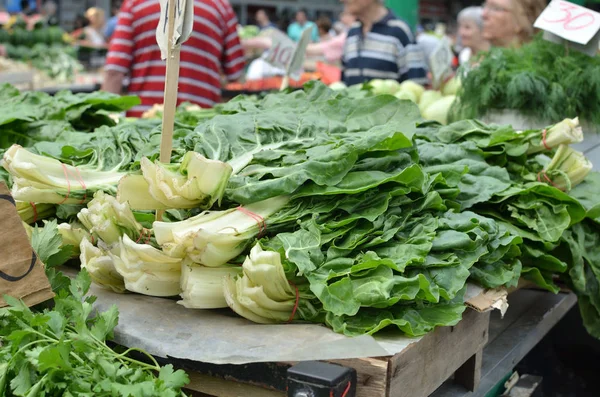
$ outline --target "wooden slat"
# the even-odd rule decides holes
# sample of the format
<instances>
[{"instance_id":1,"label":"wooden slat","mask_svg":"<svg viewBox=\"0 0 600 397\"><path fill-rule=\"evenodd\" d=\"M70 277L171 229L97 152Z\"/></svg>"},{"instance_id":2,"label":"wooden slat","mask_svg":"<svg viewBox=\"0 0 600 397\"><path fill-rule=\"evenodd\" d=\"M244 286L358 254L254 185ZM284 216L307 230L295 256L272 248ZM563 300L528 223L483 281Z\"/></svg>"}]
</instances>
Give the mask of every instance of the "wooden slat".
<instances>
[{"instance_id":1,"label":"wooden slat","mask_svg":"<svg viewBox=\"0 0 600 397\"><path fill-rule=\"evenodd\" d=\"M418 343L412 344L404 351L390 359L388 397L427 397L433 392L471 357L483 348L488 339L489 313L479 313L468 309L463 319L456 327L442 327L427 335Z\"/></svg>"},{"instance_id":2,"label":"wooden slat","mask_svg":"<svg viewBox=\"0 0 600 397\"><path fill-rule=\"evenodd\" d=\"M366 358L364 359L338 360L328 361L340 365L356 369L357 373L357 383L358 381L356 397L385 397L387 384L386 380L388 372L388 359Z\"/></svg>"},{"instance_id":3,"label":"wooden slat","mask_svg":"<svg viewBox=\"0 0 600 397\"><path fill-rule=\"evenodd\" d=\"M470 391L475 391L479 386L481 378L481 372L483 352L484 351L480 350L474 355L465 362L456 372L454 378L455 383L457 383L463 386Z\"/></svg>"},{"instance_id":4,"label":"wooden slat","mask_svg":"<svg viewBox=\"0 0 600 397\"><path fill-rule=\"evenodd\" d=\"M195 396L200 396L204 395L222 397L282 397L286 396L286 392L268 390L260 387L241 383L231 380L227 380L193 372L189 372L190 382L185 388L202 394Z\"/></svg>"}]
</instances>

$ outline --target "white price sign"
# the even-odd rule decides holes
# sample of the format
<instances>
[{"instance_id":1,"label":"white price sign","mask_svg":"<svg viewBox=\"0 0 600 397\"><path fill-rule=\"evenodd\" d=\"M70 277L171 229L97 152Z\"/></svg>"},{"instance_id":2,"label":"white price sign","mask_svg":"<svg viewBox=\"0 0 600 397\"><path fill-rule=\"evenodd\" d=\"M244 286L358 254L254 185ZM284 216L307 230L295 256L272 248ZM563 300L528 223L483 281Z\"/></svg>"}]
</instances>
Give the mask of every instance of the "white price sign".
<instances>
[{"instance_id":1,"label":"white price sign","mask_svg":"<svg viewBox=\"0 0 600 397\"><path fill-rule=\"evenodd\" d=\"M451 74L452 66L453 53L450 47L450 44L448 39L444 37L440 42L440 43L430 56L429 62L433 79L433 84L434 88L439 88L445 78Z\"/></svg>"},{"instance_id":2,"label":"white price sign","mask_svg":"<svg viewBox=\"0 0 600 397\"><path fill-rule=\"evenodd\" d=\"M534 25L535 27L551 33L569 41L584 45L588 44L600 29L600 14L581 6L562 0L553 0L536 21Z\"/></svg>"},{"instance_id":3,"label":"white price sign","mask_svg":"<svg viewBox=\"0 0 600 397\"><path fill-rule=\"evenodd\" d=\"M273 31L271 36L272 40L272 45L265 59L266 62L277 68L286 70L287 75L295 79L299 79L300 77L304 61L306 49L311 39L311 29L306 29L303 33L300 40L296 45L287 35L279 31Z\"/></svg>"},{"instance_id":4,"label":"white price sign","mask_svg":"<svg viewBox=\"0 0 600 397\"><path fill-rule=\"evenodd\" d=\"M302 69L303 69L305 56L307 47L311 39L312 35L312 27L304 30L298 43L296 47L290 63L287 70L287 74L296 80L300 78Z\"/></svg>"},{"instance_id":5,"label":"white price sign","mask_svg":"<svg viewBox=\"0 0 600 397\"><path fill-rule=\"evenodd\" d=\"M272 41L271 47L266 55L265 61L277 68L286 70L292 59L295 48L295 43L285 34L277 30L273 30L271 35Z\"/></svg>"},{"instance_id":6,"label":"white price sign","mask_svg":"<svg viewBox=\"0 0 600 397\"><path fill-rule=\"evenodd\" d=\"M175 47L179 46L189 39L193 30L194 16L194 0L159 0L161 7L161 14L159 23L157 27L156 34L157 42L161 50L161 56L164 61L167 57L169 52L169 43ZM169 31L169 4L174 4L175 8L173 13L174 17L174 27L172 41L168 39Z\"/></svg>"}]
</instances>

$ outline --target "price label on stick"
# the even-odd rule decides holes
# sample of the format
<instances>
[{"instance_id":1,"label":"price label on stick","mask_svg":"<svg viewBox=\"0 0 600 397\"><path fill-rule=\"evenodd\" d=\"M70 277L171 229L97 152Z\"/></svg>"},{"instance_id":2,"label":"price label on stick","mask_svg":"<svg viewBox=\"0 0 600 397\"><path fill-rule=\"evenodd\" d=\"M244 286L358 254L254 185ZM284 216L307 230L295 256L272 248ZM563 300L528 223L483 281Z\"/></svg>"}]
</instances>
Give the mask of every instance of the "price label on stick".
<instances>
[{"instance_id":1,"label":"price label on stick","mask_svg":"<svg viewBox=\"0 0 600 397\"><path fill-rule=\"evenodd\" d=\"M269 50L265 59L266 62L275 67L280 69L287 70L294 53L296 45L287 35L277 30L273 30L271 34L272 42L271 48Z\"/></svg>"},{"instance_id":2,"label":"price label on stick","mask_svg":"<svg viewBox=\"0 0 600 397\"><path fill-rule=\"evenodd\" d=\"M157 27L156 34L157 43L161 50L161 56L163 60L167 59L170 50L169 46L178 47L190 38L193 29L194 17L194 0L159 0L161 7L161 14L159 23ZM173 15L174 22L172 27L173 31L172 36L169 38L170 16ZM169 9L172 3L174 9L171 13Z\"/></svg>"},{"instance_id":3,"label":"price label on stick","mask_svg":"<svg viewBox=\"0 0 600 397\"><path fill-rule=\"evenodd\" d=\"M161 14L156 33L157 43L161 50L162 59L166 59L166 68L164 98L164 108L162 124L160 155L160 161L164 163L171 163L172 141L178 92L177 94L179 75L180 47L190 36L193 30L194 12L194 0L160 0ZM158 210L156 219L161 221L162 213Z\"/></svg>"},{"instance_id":4,"label":"price label on stick","mask_svg":"<svg viewBox=\"0 0 600 397\"><path fill-rule=\"evenodd\" d=\"M272 45L267 56L264 60L275 67L286 71L286 78L290 76L295 79L300 79L305 57L306 49L311 39L312 29L305 29L298 43L295 43L284 34L278 31L272 32Z\"/></svg>"},{"instance_id":5,"label":"price label on stick","mask_svg":"<svg viewBox=\"0 0 600 397\"><path fill-rule=\"evenodd\" d=\"M534 27L544 30L571 42L583 45L588 44L600 29L600 14L581 6L562 0L553 0L535 22Z\"/></svg>"},{"instance_id":6,"label":"price label on stick","mask_svg":"<svg viewBox=\"0 0 600 397\"><path fill-rule=\"evenodd\" d=\"M312 27L304 30L298 43L293 54L290 62L287 69L287 75L297 80L301 77L301 73L303 69L304 61L307 47L310 42L312 35Z\"/></svg>"}]
</instances>

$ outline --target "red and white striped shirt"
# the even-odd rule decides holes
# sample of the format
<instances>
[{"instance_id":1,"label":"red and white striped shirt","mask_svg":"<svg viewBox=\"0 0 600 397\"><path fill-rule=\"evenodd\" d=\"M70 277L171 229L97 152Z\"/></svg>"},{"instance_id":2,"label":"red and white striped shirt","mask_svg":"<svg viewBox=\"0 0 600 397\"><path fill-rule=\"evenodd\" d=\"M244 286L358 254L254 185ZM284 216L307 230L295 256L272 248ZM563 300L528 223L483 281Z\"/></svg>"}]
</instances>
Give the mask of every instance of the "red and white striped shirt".
<instances>
[{"instance_id":1,"label":"red and white striped shirt","mask_svg":"<svg viewBox=\"0 0 600 397\"><path fill-rule=\"evenodd\" d=\"M244 54L237 32L237 19L228 0L195 0L194 30L189 40L182 45L181 52L178 104L185 102L195 103L203 107L210 107L221 100L221 71L230 81L238 79L243 71L245 61ZM155 36L160 17L160 5L158 0L125 0L119 13L117 26L111 40L105 69L122 72L130 76L129 94L140 96L142 104L131 109L127 115L131 117L137 117L157 103L163 103L166 63L161 58L161 53Z\"/></svg>"}]
</instances>

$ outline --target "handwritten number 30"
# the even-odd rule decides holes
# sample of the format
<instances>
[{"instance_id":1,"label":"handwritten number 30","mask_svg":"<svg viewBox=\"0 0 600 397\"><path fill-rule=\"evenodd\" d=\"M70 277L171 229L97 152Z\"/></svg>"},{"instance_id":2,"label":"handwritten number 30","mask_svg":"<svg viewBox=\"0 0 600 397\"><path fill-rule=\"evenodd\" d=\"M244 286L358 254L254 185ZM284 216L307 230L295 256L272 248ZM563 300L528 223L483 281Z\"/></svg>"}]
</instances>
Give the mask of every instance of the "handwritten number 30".
<instances>
[{"instance_id":1,"label":"handwritten number 30","mask_svg":"<svg viewBox=\"0 0 600 397\"><path fill-rule=\"evenodd\" d=\"M565 30L578 30L586 28L594 24L595 20L595 16L591 12L587 11L582 12L576 15L573 14L578 11L584 11L579 7L575 6L565 2L561 2L559 6L564 16L559 19L552 19L544 18L547 22L552 23L562 23Z\"/></svg>"}]
</instances>

